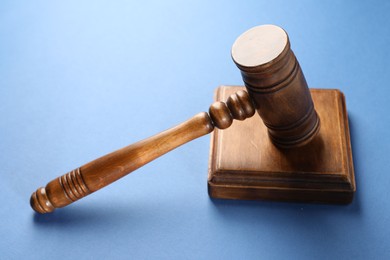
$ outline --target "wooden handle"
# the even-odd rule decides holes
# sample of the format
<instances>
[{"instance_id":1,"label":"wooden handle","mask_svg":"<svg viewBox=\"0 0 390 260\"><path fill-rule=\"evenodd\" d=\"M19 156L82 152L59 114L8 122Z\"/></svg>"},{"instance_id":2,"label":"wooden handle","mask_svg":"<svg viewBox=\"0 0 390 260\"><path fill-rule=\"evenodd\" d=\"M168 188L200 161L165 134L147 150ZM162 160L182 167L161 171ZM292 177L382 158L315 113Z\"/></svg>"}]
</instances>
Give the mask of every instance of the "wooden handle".
<instances>
[{"instance_id":1,"label":"wooden handle","mask_svg":"<svg viewBox=\"0 0 390 260\"><path fill-rule=\"evenodd\" d=\"M30 200L31 207L38 213L48 213L54 211L54 209L63 207L94 192L119 179L164 154L194 139L212 132L215 127L222 129L229 127L232 123L233 119L243 120L254 115L255 111L254 107L246 91L239 91L229 97L226 103L222 102L216 102L211 105L209 110L210 116L205 112L200 113L188 120L170 129L144 140L138 142L113 152L86 164L48 183L45 188L42 187L33 193Z\"/></svg>"}]
</instances>

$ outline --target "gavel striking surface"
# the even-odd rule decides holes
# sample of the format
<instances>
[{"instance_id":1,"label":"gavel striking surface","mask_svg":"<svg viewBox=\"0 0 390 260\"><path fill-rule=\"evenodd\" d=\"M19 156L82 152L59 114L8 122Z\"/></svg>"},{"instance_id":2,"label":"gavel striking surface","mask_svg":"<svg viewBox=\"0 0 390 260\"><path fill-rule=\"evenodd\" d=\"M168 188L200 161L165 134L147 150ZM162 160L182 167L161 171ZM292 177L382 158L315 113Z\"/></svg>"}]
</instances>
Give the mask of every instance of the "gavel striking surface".
<instances>
[{"instance_id":1,"label":"gavel striking surface","mask_svg":"<svg viewBox=\"0 0 390 260\"><path fill-rule=\"evenodd\" d=\"M286 149L277 148L271 141L267 133L267 129L260 117L255 116L239 124L232 125L229 129L222 131L216 129L212 134L211 139L208 182L208 190L211 197L227 199L257 199L285 201L311 202L344 204L351 202L356 189L355 182L346 105L344 96L339 90L331 89L310 89L315 108L321 120L321 127L315 139L309 144L302 147ZM222 100L243 87L220 86L216 91L215 100Z\"/></svg>"},{"instance_id":2,"label":"gavel striking surface","mask_svg":"<svg viewBox=\"0 0 390 260\"><path fill-rule=\"evenodd\" d=\"M281 28L275 25L262 25L251 28L238 37L232 47L231 55L233 60L239 69L248 92L255 105L258 113L267 127L269 136L275 145L282 148L291 148L303 146L311 142L318 133L320 126L320 120L315 110L307 83L298 61L290 47L290 42L287 33Z\"/></svg>"}]
</instances>

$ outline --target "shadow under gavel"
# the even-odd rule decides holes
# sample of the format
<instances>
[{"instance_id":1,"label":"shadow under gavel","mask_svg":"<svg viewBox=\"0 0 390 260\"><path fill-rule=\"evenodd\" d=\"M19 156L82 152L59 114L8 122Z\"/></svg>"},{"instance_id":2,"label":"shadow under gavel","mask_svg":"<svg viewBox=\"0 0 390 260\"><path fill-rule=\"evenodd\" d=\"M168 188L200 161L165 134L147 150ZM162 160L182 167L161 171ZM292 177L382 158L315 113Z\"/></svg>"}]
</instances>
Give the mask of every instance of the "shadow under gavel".
<instances>
[{"instance_id":1,"label":"shadow under gavel","mask_svg":"<svg viewBox=\"0 0 390 260\"><path fill-rule=\"evenodd\" d=\"M44 187L40 188L32 194L30 201L31 207L38 213L48 213L53 211L57 208L64 207L102 188L123 177L153 160L170 151L192 140L205 135L213 131L215 127L222 129L228 128L232 123L234 119L243 120L252 116L255 114L255 109L247 92L243 91L240 91L230 96L226 102L215 102L210 106L209 113L203 112L198 114L186 121L174 127L149 138L138 142L113 152L86 164L50 182Z\"/></svg>"}]
</instances>

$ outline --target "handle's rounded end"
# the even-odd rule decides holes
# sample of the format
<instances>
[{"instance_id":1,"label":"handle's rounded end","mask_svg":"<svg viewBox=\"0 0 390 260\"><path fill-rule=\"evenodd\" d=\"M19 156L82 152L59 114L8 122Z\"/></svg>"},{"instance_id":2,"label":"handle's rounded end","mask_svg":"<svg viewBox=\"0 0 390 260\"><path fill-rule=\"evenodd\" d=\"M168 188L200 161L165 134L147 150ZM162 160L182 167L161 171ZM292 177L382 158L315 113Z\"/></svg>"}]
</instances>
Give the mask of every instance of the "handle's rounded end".
<instances>
[{"instance_id":1,"label":"handle's rounded end","mask_svg":"<svg viewBox=\"0 0 390 260\"><path fill-rule=\"evenodd\" d=\"M38 213L43 214L53 212L55 208L50 201L47 196L45 188L41 187L42 188L39 188L31 195L30 202L31 207Z\"/></svg>"}]
</instances>

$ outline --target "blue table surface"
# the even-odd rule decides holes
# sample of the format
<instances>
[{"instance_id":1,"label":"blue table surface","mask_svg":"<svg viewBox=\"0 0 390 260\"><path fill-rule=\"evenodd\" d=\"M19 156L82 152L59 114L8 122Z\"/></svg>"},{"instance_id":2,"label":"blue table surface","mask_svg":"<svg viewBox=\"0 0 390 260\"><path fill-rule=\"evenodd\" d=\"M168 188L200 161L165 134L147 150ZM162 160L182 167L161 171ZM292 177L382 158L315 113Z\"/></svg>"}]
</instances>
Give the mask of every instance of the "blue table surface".
<instances>
[{"instance_id":1,"label":"blue table surface","mask_svg":"<svg viewBox=\"0 0 390 260\"><path fill-rule=\"evenodd\" d=\"M389 105L390 101L390 2L359 1L54 1L5 1L0 2L0 191L0 259L11 259L222 259L390 259L390 205L389 201L390 165ZM230 46L241 33L254 26L269 23L281 26L289 33L292 47L312 88L338 88L346 94L349 115L357 189L356 196L352 204L345 206L266 202L213 200L209 198L206 186L209 145L209 136L203 137L175 150L100 191L52 214L38 216L30 209L29 198L33 191L58 176L102 155L166 129L209 107L215 87L223 84L242 85L241 75L230 58Z\"/></svg>"}]
</instances>

